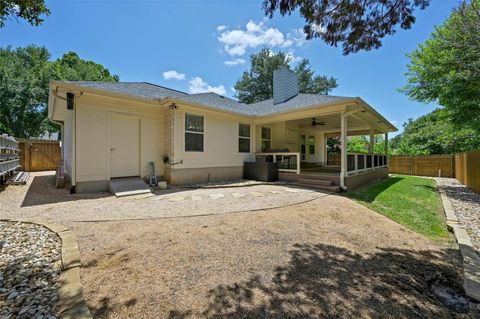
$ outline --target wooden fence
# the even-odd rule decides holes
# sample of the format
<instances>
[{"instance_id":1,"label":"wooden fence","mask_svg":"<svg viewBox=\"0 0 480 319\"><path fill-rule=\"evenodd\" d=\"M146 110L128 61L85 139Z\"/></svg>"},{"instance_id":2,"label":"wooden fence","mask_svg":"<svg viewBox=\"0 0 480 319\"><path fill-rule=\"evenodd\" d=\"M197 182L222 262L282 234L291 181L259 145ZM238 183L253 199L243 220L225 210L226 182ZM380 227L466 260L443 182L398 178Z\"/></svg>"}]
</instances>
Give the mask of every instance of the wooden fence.
<instances>
[{"instance_id":1,"label":"wooden fence","mask_svg":"<svg viewBox=\"0 0 480 319\"><path fill-rule=\"evenodd\" d=\"M393 156L389 158L389 172L392 173L408 175L428 176L435 177L455 177L455 155L426 155L424 156Z\"/></svg>"},{"instance_id":2,"label":"wooden fence","mask_svg":"<svg viewBox=\"0 0 480 319\"><path fill-rule=\"evenodd\" d=\"M61 152L60 141L40 140L19 139L19 144L21 163L21 169L25 171L42 171L55 170L58 168L61 158Z\"/></svg>"},{"instance_id":3,"label":"wooden fence","mask_svg":"<svg viewBox=\"0 0 480 319\"><path fill-rule=\"evenodd\" d=\"M470 152L455 154L455 175L456 179L462 183L476 192L480 194L480 150Z\"/></svg>"}]
</instances>

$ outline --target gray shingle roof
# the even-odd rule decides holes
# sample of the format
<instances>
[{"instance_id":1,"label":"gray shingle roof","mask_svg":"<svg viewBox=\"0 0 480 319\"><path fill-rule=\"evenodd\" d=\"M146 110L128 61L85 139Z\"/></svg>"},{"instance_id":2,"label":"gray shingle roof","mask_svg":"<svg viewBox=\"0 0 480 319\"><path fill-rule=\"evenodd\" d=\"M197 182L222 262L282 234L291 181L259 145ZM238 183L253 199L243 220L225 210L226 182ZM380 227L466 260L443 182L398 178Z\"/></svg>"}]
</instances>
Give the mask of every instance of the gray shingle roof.
<instances>
[{"instance_id":1,"label":"gray shingle roof","mask_svg":"<svg viewBox=\"0 0 480 319\"><path fill-rule=\"evenodd\" d=\"M105 91L129 95L142 98L155 100L170 97L175 97L175 98L188 95L187 93L171 89L146 82L106 82L84 81L63 81L66 83L89 88Z\"/></svg>"},{"instance_id":2,"label":"gray shingle roof","mask_svg":"<svg viewBox=\"0 0 480 319\"><path fill-rule=\"evenodd\" d=\"M157 100L169 97L218 109L250 116L259 116L266 115L304 108L311 106L319 106L337 102L351 100L353 97L345 97L324 95L308 94L300 94L283 103L277 104L273 104L273 99L251 104L240 103L235 100L211 92L207 93L189 94L146 82L99 82L77 81L64 81L67 83L83 87L133 96L146 99Z\"/></svg>"}]
</instances>

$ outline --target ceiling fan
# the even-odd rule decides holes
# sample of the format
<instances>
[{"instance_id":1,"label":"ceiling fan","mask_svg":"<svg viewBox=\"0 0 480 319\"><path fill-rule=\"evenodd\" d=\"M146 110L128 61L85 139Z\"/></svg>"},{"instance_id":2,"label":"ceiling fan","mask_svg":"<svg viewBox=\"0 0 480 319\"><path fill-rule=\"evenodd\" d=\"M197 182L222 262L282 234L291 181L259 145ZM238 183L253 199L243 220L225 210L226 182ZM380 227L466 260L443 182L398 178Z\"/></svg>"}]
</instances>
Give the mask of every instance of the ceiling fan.
<instances>
[{"instance_id":1,"label":"ceiling fan","mask_svg":"<svg viewBox=\"0 0 480 319\"><path fill-rule=\"evenodd\" d=\"M323 121L317 121L316 118L312 118L311 126L314 127L318 126L316 125L324 126L325 124L325 122Z\"/></svg>"}]
</instances>

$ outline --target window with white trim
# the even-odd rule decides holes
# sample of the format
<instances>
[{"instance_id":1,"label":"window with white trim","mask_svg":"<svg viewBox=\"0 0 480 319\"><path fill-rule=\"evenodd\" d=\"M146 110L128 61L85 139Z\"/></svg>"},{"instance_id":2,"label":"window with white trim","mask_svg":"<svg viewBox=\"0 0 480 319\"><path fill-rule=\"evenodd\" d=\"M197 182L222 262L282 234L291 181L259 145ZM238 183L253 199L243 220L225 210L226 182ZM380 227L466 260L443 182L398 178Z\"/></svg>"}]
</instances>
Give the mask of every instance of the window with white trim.
<instances>
[{"instance_id":1,"label":"window with white trim","mask_svg":"<svg viewBox=\"0 0 480 319\"><path fill-rule=\"evenodd\" d=\"M249 124L245 124L239 123L239 152L242 153L249 153L250 151L250 126Z\"/></svg>"},{"instance_id":2,"label":"window with white trim","mask_svg":"<svg viewBox=\"0 0 480 319\"><path fill-rule=\"evenodd\" d=\"M202 116L186 113L185 114L185 151L202 152L204 151L204 117Z\"/></svg>"},{"instance_id":3,"label":"window with white trim","mask_svg":"<svg viewBox=\"0 0 480 319\"><path fill-rule=\"evenodd\" d=\"M262 152L265 152L270 150L271 148L271 128L266 127L262 127L262 133L261 137L262 143Z\"/></svg>"}]
</instances>

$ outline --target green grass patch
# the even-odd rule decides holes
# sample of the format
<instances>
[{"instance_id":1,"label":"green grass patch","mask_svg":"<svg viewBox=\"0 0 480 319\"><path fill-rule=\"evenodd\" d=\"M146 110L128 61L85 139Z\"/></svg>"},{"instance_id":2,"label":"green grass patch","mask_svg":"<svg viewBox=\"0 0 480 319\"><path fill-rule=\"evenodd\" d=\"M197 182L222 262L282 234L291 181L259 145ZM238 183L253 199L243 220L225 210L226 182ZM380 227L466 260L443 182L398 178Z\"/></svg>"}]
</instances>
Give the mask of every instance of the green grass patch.
<instances>
[{"instance_id":1,"label":"green grass patch","mask_svg":"<svg viewBox=\"0 0 480 319\"><path fill-rule=\"evenodd\" d=\"M376 183L353 192L346 193L347 197L351 198L385 216L421 234L425 235L433 240L446 242L452 240L447 228L439 193L437 191L435 182L429 179L409 176L396 175Z\"/></svg>"}]
</instances>

